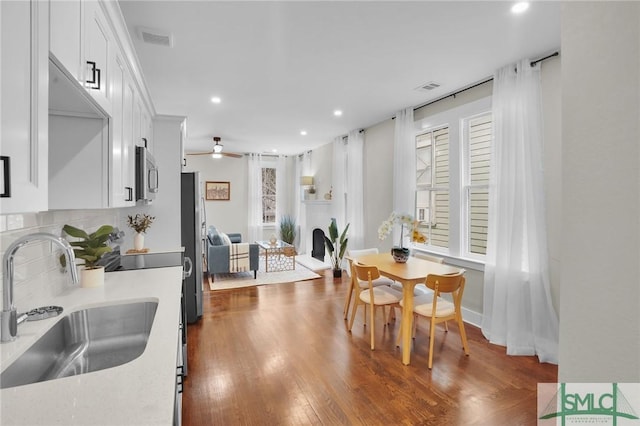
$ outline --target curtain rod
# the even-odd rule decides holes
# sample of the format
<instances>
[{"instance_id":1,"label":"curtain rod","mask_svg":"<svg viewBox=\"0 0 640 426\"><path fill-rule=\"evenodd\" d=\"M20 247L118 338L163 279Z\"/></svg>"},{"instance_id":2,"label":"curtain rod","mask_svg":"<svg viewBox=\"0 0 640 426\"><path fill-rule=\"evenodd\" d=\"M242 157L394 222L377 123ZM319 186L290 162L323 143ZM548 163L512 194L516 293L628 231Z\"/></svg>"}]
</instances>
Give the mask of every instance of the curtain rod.
<instances>
[{"instance_id":1,"label":"curtain rod","mask_svg":"<svg viewBox=\"0 0 640 426\"><path fill-rule=\"evenodd\" d=\"M414 106L414 111L424 107L440 101L449 97L454 97L458 94L471 89L487 83L493 81L493 77L491 77L454 92L415 107ZM555 52L536 60L530 62L530 66L535 66L536 64L545 60L559 55L559 51L555 51ZM395 117L392 118L395 119Z\"/></svg>"}]
</instances>

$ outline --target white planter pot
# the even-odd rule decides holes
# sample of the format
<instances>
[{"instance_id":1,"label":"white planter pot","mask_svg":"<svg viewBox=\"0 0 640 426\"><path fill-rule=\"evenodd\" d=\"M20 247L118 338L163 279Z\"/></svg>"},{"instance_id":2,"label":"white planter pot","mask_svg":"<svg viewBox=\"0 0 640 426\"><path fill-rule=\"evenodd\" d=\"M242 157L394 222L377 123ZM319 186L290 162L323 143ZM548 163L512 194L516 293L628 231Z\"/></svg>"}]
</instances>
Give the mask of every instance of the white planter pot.
<instances>
[{"instance_id":1,"label":"white planter pot","mask_svg":"<svg viewBox=\"0 0 640 426\"><path fill-rule=\"evenodd\" d=\"M140 251L138 250L142 250L144 247L144 234L140 233L136 233L134 236L134 249Z\"/></svg>"},{"instance_id":2,"label":"white planter pot","mask_svg":"<svg viewBox=\"0 0 640 426\"><path fill-rule=\"evenodd\" d=\"M80 272L80 281L81 287L86 288L91 288L100 287L104 286L104 266L100 266L90 269L82 268Z\"/></svg>"}]
</instances>

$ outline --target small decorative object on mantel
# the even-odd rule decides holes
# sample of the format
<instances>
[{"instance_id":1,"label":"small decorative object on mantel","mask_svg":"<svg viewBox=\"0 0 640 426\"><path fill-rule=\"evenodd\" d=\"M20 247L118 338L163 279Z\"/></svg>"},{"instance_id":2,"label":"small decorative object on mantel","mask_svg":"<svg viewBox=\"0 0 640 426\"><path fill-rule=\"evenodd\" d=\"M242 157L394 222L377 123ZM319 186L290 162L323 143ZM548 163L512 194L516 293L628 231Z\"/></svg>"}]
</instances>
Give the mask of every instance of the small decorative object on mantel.
<instances>
[{"instance_id":1,"label":"small decorative object on mantel","mask_svg":"<svg viewBox=\"0 0 640 426\"><path fill-rule=\"evenodd\" d=\"M325 244L326 247L332 262L334 278L340 278L342 275L342 263L344 255L345 254L348 242L347 233L350 224L347 224L339 239L338 238L339 233L335 217L334 219L333 217L328 228L329 233L329 237L324 236Z\"/></svg>"},{"instance_id":2,"label":"small decorative object on mantel","mask_svg":"<svg viewBox=\"0 0 640 426\"><path fill-rule=\"evenodd\" d=\"M100 287L104 285L104 266L96 265L104 254L112 251L112 247L108 246L107 241L114 229L111 225L103 225L98 230L91 234L87 234L84 230L79 229L69 225L64 225L63 230L66 234L72 237L82 239L79 241L71 241L70 245L74 247L74 253L76 257L85 261L84 266L80 272L81 278L80 282L82 287L88 288L95 287ZM72 264L68 267L74 267Z\"/></svg>"},{"instance_id":3,"label":"small decorative object on mantel","mask_svg":"<svg viewBox=\"0 0 640 426\"><path fill-rule=\"evenodd\" d=\"M155 217L145 214L137 214L134 216L128 215L128 226L133 229L137 233L134 236L134 250L138 253L142 253L144 248L144 235L151 225L155 219Z\"/></svg>"},{"instance_id":4,"label":"small decorative object on mantel","mask_svg":"<svg viewBox=\"0 0 640 426\"><path fill-rule=\"evenodd\" d=\"M330 191L324 195L325 200L332 200L332 186L330 190Z\"/></svg>"},{"instance_id":5,"label":"small decorative object on mantel","mask_svg":"<svg viewBox=\"0 0 640 426\"><path fill-rule=\"evenodd\" d=\"M410 227L411 232L410 237L411 242L426 243L426 236L419 231L419 221L415 220L410 214L405 213L399 214L395 212L392 212L388 219L382 223L378 230L379 239L384 240L389 235L395 223L401 225L400 236L400 246L395 246L391 249L391 253L395 261L399 263L404 263L409 259L410 250L403 245L404 237L404 226Z\"/></svg>"},{"instance_id":6,"label":"small decorative object on mantel","mask_svg":"<svg viewBox=\"0 0 640 426\"><path fill-rule=\"evenodd\" d=\"M315 187L311 186L308 190L307 192L308 200L316 200L317 198L316 191Z\"/></svg>"}]
</instances>

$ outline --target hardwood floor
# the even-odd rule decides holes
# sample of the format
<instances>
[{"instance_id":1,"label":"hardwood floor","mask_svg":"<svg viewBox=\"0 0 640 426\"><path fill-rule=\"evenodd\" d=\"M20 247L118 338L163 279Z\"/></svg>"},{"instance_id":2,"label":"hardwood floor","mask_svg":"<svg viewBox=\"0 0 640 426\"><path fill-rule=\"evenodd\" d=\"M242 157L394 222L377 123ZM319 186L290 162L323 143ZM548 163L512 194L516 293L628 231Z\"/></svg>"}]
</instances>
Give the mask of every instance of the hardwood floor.
<instances>
[{"instance_id":1,"label":"hardwood floor","mask_svg":"<svg viewBox=\"0 0 640 426\"><path fill-rule=\"evenodd\" d=\"M394 345L400 325L399 318L388 327L382 327L381 314L376 317L376 351L370 351L368 327L363 326L362 313L358 312L351 334L341 313L348 282L346 277L334 280L329 270L324 278L301 282L204 293L204 314L200 322L188 326L188 351L189 373L183 388L183 422L184 426L205 425L482 425L536 425L536 387L538 382L557 382L557 366L539 363L536 357L508 357L504 348L487 343L477 327L466 325L471 356L464 355L456 325L450 322L448 334L439 325L436 335L433 370L428 370L428 324L423 320L419 324L409 367L401 363L401 350Z\"/></svg>"}]
</instances>

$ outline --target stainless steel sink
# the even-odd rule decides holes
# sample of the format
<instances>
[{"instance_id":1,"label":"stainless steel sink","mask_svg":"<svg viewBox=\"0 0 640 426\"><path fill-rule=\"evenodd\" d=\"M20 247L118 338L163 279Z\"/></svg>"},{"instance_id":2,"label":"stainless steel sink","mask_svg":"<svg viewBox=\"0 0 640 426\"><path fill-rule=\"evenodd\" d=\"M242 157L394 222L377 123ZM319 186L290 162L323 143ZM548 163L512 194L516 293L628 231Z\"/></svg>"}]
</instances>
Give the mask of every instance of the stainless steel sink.
<instances>
[{"instance_id":1,"label":"stainless steel sink","mask_svg":"<svg viewBox=\"0 0 640 426\"><path fill-rule=\"evenodd\" d=\"M152 326L157 308L157 302L140 302L90 308L70 313L58 322L40 338L23 354L4 371L0 375L0 388L7 388L92 372L122 365L137 358L144 352Z\"/></svg>"}]
</instances>

